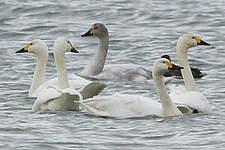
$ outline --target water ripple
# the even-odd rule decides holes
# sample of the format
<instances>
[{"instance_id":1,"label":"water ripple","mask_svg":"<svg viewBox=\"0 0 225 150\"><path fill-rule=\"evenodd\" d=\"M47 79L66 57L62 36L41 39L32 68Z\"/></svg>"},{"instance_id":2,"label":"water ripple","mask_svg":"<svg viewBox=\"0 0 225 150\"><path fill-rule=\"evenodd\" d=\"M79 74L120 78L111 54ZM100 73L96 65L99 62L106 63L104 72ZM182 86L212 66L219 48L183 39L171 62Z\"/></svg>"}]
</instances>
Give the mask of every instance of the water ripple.
<instances>
[{"instance_id":1,"label":"water ripple","mask_svg":"<svg viewBox=\"0 0 225 150\"><path fill-rule=\"evenodd\" d=\"M38 1L8 0L0 3L1 14L0 19L0 49L1 53L0 74L0 93L1 97L0 108L1 115L0 134L0 149L106 149L144 149L225 149L224 131L225 97L224 78L225 74L224 69L225 48L224 43L225 39L224 0L188 1L183 0L179 1L152 1L144 0L138 1L118 0L112 1L106 0L100 1L82 0L74 1L70 0L66 1L44 0ZM109 53L107 57L106 65L114 63L122 64L127 63L132 63L151 69L154 60L164 54L169 54L174 62L177 62L175 47L177 39L181 34L192 32L204 40L212 44L212 46L206 47L201 46L189 49L188 54L191 65L199 68L208 75L196 81L199 89L208 99L211 106L210 114L187 115L166 119L151 117L128 119L123 120L110 118L95 117L87 115L85 111L78 112L48 111L34 113L30 110L36 98L27 98L36 61L36 57L31 54L16 54L15 52L23 47L32 40L38 38L45 40L51 52L54 41L58 36L67 36L81 53L77 55L66 55L68 72L78 74L87 65L89 58L93 56L97 48L97 39L93 37L81 39L80 35L85 32L96 22L105 23L109 30L110 40ZM117 92L150 96L154 99L159 100L152 83L145 85L123 81L119 82L105 81L108 85L101 95L109 95ZM47 66L47 79L56 75L54 59L50 56ZM183 84L182 80L175 79L172 84Z\"/></svg>"}]
</instances>

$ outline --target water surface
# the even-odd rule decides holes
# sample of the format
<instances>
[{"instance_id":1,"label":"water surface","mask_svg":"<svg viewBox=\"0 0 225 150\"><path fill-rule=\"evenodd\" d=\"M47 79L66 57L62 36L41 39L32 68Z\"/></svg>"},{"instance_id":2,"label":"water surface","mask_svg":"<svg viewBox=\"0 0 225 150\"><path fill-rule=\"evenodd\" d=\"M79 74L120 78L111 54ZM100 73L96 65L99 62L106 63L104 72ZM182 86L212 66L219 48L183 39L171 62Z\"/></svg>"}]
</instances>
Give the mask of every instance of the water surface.
<instances>
[{"instance_id":1,"label":"water surface","mask_svg":"<svg viewBox=\"0 0 225 150\"><path fill-rule=\"evenodd\" d=\"M112 1L108 0L96 1L87 0L41 1L8 0L0 2L0 53L0 94L1 98L0 105L0 149L77 149L81 150L96 149L110 150L131 149L137 150L156 149L203 149L207 150L216 149L225 149L225 134L224 130L225 106L225 83L224 79L225 73L225 48L224 44L225 38L225 27L224 12L225 0L208 1L193 0L189 1L182 0L176 1L159 0L155 1L143 0L138 1L118 0ZM198 67L209 75L199 80L196 80L198 88L208 98L212 111L208 114L186 115L167 119L150 117L120 120L109 118L100 118L88 116L85 111L78 112L62 111L46 111L34 113L30 109L35 100L27 97L35 65L36 57L32 54L16 54L15 52L23 47L32 40L37 38L45 40L51 50L55 39L59 36L67 36L80 53L76 55L72 54L66 54L68 72L78 74L87 64L97 47L97 39L92 37L88 38L81 38L80 35L85 32L96 22L104 23L108 28L110 36L110 45L106 65L117 63L123 64L132 63L151 69L154 61L162 55L169 54L174 62L177 62L175 47L178 37L185 33L193 33L213 45L209 47L200 46L188 50L188 56L192 66ZM105 81L109 86L100 94L109 95L116 92L143 95L158 99L153 85L133 83L124 81L120 82ZM55 76L56 72L54 60L50 56L47 68L47 77ZM183 84L182 80L175 79L172 84Z\"/></svg>"}]
</instances>

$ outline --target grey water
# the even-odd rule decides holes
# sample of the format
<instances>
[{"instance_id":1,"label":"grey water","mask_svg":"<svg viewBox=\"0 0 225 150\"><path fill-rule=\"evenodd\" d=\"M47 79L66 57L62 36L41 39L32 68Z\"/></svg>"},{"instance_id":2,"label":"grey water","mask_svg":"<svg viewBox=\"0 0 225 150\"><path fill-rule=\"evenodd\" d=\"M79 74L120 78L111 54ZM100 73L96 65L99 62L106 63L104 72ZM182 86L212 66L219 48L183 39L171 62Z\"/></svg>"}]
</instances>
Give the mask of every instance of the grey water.
<instances>
[{"instance_id":1,"label":"grey water","mask_svg":"<svg viewBox=\"0 0 225 150\"><path fill-rule=\"evenodd\" d=\"M6 0L0 2L0 111L0 149L21 149L25 150L56 149L103 150L118 150L175 149L202 149L206 150L217 149L225 149L225 57L225 0L219 0L188 0L179 0L175 1L165 0L100 0L66 0L62 1L54 0L27 1L23 0ZM151 117L128 119L103 118L90 116L83 110L79 112L67 111L45 111L33 113L30 108L36 99L27 97L36 61L35 54L16 54L15 52L25 46L33 39L40 39L45 40L51 50L55 39L59 36L67 36L80 53L78 54L66 54L68 73L79 74L86 65L97 49L97 39L93 37L83 38L79 36L85 32L96 22L104 23L109 30L110 40L109 51L105 65L133 63L151 69L154 61L164 54L169 54L174 62L177 63L175 46L179 36L185 33L193 33L213 45L208 47L200 46L192 48L188 51L189 60L192 66L199 68L208 75L196 81L199 90L206 96L210 103L211 110L209 114L186 115L167 119ZM158 99L156 92L153 85L120 81L102 81L109 85L100 95L109 95L117 92L122 93L142 95ZM47 67L47 79L56 74L54 59L50 56ZM182 80L174 79L171 84L182 85Z\"/></svg>"}]
</instances>

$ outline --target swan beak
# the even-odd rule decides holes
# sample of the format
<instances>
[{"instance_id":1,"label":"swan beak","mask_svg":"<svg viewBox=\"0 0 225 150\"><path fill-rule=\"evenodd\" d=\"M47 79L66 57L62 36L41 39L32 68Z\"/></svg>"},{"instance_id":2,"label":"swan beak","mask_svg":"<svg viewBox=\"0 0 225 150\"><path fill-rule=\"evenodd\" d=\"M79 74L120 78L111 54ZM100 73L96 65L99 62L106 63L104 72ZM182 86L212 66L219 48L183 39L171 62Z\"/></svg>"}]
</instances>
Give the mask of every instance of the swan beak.
<instances>
[{"instance_id":1,"label":"swan beak","mask_svg":"<svg viewBox=\"0 0 225 150\"><path fill-rule=\"evenodd\" d=\"M29 51L24 49L26 48L22 48L21 50L15 52L18 53L22 53L27 52Z\"/></svg>"},{"instance_id":2,"label":"swan beak","mask_svg":"<svg viewBox=\"0 0 225 150\"><path fill-rule=\"evenodd\" d=\"M69 44L71 49L69 50L74 53L79 53L73 46L71 42L69 40L68 42Z\"/></svg>"},{"instance_id":3,"label":"swan beak","mask_svg":"<svg viewBox=\"0 0 225 150\"><path fill-rule=\"evenodd\" d=\"M80 36L82 37L93 36L94 32L94 29L92 27L90 30L82 35Z\"/></svg>"},{"instance_id":4,"label":"swan beak","mask_svg":"<svg viewBox=\"0 0 225 150\"><path fill-rule=\"evenodd\" d=\"M17 53L21 53L28 52L29 47L33 44L29 43L27 46L16 52Z\"/></svg>"},{"instance_id":5,"label":"swan beak","mask_svg":"<svg viewBox=\"0 0 225 150\"><path fill-rule=\"evenodd\" d=\"M75 53L79 53L73 46L71 49L71 52Z\"/></svg>"},{"instance_id":6,"label":"swan beak","mask_svg":"<svg viewBox=\"0 0 225 150\"><path fill-rule=\"evenodd\" d=\"M198 45L205 45L207 46L212 45L204 41L197 37L195 37L195 41L196 40Z\"/></svg>"},{"instance_id":7,"label":"swan beak","mask_svg":"<svg viewBox=\"0 0 225 150\"><path fill-rule=\"evenodd\" d=\"M201 41L201 42L197 44L200 45L205 45L207 46L212 45L208 43L202 40Z\"/></svg>"},{"instance_id":8,"label":"swan beak","mask_svg":"<svg viewBox=\"0 0 225 150\"><path fill-rule=\"evenodd\" d=\"M168 65L169 70L178 70L185 69L183 67L170 63L170 65Z\"/></svg>"}]
</instances>

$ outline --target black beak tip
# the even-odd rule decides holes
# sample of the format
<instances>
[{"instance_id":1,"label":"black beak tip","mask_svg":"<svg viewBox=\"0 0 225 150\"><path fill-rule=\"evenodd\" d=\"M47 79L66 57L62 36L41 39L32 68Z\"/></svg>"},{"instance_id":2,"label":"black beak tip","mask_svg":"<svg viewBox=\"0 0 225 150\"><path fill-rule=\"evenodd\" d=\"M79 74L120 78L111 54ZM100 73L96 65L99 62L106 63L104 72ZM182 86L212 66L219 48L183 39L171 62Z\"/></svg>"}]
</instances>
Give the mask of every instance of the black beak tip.
<instances>
[{"instance_id":1,"label":"black beak tip","mask_svg":"<svg viewBox=\"0 0 225 150\"><path fill-rule=\"evenodd\" d=\"M23 48L18 51L16 51L16 53L20 53L29 52L27 51Z\"/></svg>"},{"instance_id":2,"label":"black beak tip","mask_svg":"<svg viewBox=\"0 0 225 150\"><path fill-rule=\"evenodd\" d=\"M71 52L75 53L79 53L79 51L78 51L73 47L71 50Z\"/></svg>"},{"instance_id":3,"label":"black beak tip","mask_svg":"<svg viewBox=\"0 0 225 150\"><path fill-rule=\"evenodd\" d=\"M202 45L209 46L212 45L202 40L201 41L198 45Z\"/></svg>"},{"instance_id":4,"label":"black beak tip","mask_svg":"<svg viewBox=\"0 0 225 150\"><path fill-rule=\"evenodd\" d=\"M83 34L82 33L81 37L85 37L90 36L90 33L88 32Z\"/></svg>"},{"instance_id":5,"label":"black beak tip","mask_svg":"<svg viewBox=\"0 0 225 150\"><path fill-rule=\"evenodd\" d=\"M93 33L91 33L91 28L89 31L81 35L81 37L93 36Z\"/></svg>"},{"instance_id":6,"label":"black beak tip","mask_svg":"<svg viewBox=\"0 0 225 150\"><path fill-rule=\"evenodd\" d=\"M83 33L81 36L81 37L85 37Z\"/></svg>"}]
</instances>

